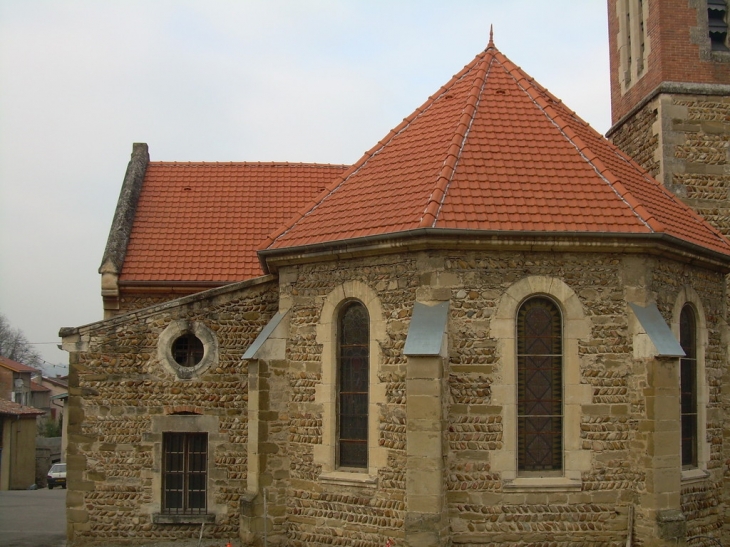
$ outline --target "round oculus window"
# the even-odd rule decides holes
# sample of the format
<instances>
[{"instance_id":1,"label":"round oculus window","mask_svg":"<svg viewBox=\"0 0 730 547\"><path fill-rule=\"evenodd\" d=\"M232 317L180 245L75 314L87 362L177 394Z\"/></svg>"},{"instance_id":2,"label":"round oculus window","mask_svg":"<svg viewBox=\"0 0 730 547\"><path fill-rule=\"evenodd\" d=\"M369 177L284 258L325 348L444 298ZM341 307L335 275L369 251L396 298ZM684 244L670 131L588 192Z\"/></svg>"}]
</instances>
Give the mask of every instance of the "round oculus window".
<instances>
[{"instance_id":1,"label":"round oculus window","mask_svg":"<svg viewBox=\"0 0 730 547\"><path fill-rule=\"evenodd\" d=\"M185 367L193 367L199 364L203 358L204 352L204 347L203 343L196 335L191 332L187 332L179 337L173 342L171 350L173 357L178 364Z\"/></svg>"},{"instance_id":2,"label":"round oculus window","mask_svg":"<svg viewBox=\"0 0 730 547\"><path fill-rule=\"evenodd\" d=\"M158 355L162 364L181 379L190 379L202 373L218 361L218 345L216 337L210 329L199 321L175 320L170 323L160 335L158 342Z\"/></svg>"}]
</instances>

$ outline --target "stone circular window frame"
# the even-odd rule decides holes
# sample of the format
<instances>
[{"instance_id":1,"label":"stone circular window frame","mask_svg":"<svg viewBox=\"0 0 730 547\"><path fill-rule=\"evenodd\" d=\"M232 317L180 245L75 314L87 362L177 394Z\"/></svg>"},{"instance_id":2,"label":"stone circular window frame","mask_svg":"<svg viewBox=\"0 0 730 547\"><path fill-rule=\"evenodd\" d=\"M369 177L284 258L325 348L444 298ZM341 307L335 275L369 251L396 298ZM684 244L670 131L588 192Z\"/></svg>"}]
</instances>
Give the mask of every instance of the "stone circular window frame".
<instances>
[{"instance_id":1,"label":"stone circular window frame","mask_svg":"<svg viewBox=\"0 0 730 547\"><path fill-rule=\"evenodd\" d=\"M202 373L218 361L218 342L213 332L204 324L197 321L177 320L171 322L160 335L158 342L158 357L165 367L179 378L184 379L190 379ZM183 366L177 363L172 353L173 343L181 336L188 333L194 334L202 343L204 350L203 357L197 365L191 367Z\"/></svg>"}]
</instances>

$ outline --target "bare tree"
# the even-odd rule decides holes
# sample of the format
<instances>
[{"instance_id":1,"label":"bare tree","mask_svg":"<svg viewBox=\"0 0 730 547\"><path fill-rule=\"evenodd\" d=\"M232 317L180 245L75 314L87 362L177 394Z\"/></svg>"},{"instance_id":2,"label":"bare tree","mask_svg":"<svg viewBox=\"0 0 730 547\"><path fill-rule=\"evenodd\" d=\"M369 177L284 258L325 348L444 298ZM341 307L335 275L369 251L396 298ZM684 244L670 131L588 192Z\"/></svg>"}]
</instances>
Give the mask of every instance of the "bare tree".
<instances>
[{"instance_id":1,"label":"bare tree","mask_svg":"<svg viewBox=\"0 0 730 547\"><path fill-rule=\"evenodd\" d=\"M39 352L35 350L29 342L24 333L18 328L13 328L9 323L4 315L0 314L0 355L17 362L34 367L41 367L43 360Z\"/></svg>"}]
</instances>

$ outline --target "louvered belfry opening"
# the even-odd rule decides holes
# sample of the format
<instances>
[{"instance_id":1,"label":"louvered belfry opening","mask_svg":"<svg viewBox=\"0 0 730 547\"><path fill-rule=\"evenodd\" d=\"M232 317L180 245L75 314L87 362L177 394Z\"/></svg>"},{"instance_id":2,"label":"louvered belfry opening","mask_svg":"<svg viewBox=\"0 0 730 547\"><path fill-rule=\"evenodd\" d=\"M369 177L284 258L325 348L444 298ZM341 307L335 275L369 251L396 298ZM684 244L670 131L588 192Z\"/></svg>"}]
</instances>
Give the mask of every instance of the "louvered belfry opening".
<instances>
[{"instance_id":1,"label":"louvered belfry opening","mask_svg":"<svg viewBox=\"0 0 730 547\"><path fill-rule=\"evenodd\" d=\"M338 356L339 362L338 370L339 374L338 419L339 434L338 451L338 462L340 467L366 468L368 461L368 420L369 386L369 317L365 307L361 302L354 301L347 304L341 309L338 328L339 340Z\"/></svg>"},{"instance_id":2,"label":"louvered belfry opening","mask_svg":"<svg viewBox=\"0 0 730 547\"><path fill-rule=\"evenodd\" d=\"M708 25L708 29L711 45L711 49L715 51L727 51L727 34L728 30L727 17L727 5L726 0L707 0Z\"/></svg>"},{"instance_id":3,"label":"louvered belfry opening","mask_svg":"<svg viewBox=\"0 0 730 547\"><path fill-rule=\"evenodd\" d=\"M163 475L163 513L170 514L188 515L195 514L205 514L207 510L206 494L207 474L207 433L165 433L163 437L164 468Z\"/></svg>"},{"instance_id":4,"label":"louvered belfry opening","mask_svg":"<svg viewBox=\"0 0 730 547\"><path fill-rule=\"evenodd\" d=\"M563 465L562 450L563 439L562 370L563 366L562 347L562 324L560 310L552 300L542 297L528 299L519 309L517 322L518 354L518 470L528 472L560 471Z\"/></svg>"}]
</instances>

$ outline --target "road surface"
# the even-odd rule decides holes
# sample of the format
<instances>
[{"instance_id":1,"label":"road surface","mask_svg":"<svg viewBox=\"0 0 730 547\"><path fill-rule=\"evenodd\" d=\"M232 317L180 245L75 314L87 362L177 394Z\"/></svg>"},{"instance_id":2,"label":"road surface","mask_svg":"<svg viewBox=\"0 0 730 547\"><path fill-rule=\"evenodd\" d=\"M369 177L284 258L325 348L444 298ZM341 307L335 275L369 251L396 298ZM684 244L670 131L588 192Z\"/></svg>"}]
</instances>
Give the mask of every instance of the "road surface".
<instances>
[{"instance_id":1,"label":"road surface","mask_svg":"<svg viewBox=\"0 0 730 547\"><path fill-rule=\"evenodd\" d=\"M66 489L55 488L51 490L46 489L13 491L0 491L0 547L63 547L66 543L66 530L65 513Z\"/></svg>"}]
</instances>

